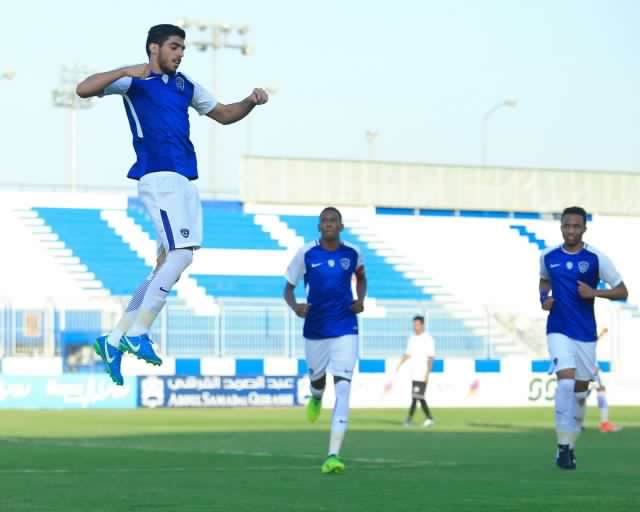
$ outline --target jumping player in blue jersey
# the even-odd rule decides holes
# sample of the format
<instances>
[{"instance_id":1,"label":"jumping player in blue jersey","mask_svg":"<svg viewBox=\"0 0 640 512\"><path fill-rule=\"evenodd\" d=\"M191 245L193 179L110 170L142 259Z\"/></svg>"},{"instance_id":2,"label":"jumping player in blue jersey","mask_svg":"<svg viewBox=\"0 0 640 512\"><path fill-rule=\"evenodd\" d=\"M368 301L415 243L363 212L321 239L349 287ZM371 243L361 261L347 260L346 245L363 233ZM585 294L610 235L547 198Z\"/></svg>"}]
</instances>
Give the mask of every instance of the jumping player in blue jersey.
<instances>
[{"instance_id":1,"label":"jumping player in blue jersey","mask_svg":"<svg viewBox=\"0 0 640 512\"><path fill-rule=\"evenodd\" d=\"M586 229L587 213L582 207L569 207L564 210L561 217L561 230L564 242L561 246L550 248L544 251L540 258L540 279L539 288L541 305L544 310L549 312L547 323L548 346L553 369L558 381L555 402L555 419L558 445L555 463L562 469L576 470L575 443L584 421L589 382L595 378L597 333L593 302L597 297L613 300L625 300L628 295L626 286L610 259L598 250L584 243L582 239ZM598 285L601 280L609 285L610 289L599 289Z\"/></svg>"},{"instance_id":2,"label":"jumping player in blue jersey","mask_svg":"<svg viewBox=\"0 0 640 512\"><path fill-rule=\"evenodd\" d=\"M321 403L326 384L326 372L332 373L334 379L336 400L333 412L328 456L321 468L322 473L340 473L346 468L339 454L348 425L350 386L358 354L358 323L356 315L363 311L367 285L362 255L357 247L340 240L340 233L343 229L341 213L335 207L327 207L321 212L319 222L320 239L306 244L295 255L286 272L287 282L284 289L284 299L297 316L304 318L303 336L305 340L305 354L311 382L311 397L307 405L307 417L312 423L317 420L321 411ZM306 303L297 303L294 293L295 285L303 278L306 292ZM356 281L356 297L354 301L351 287L354 274Z\"/></svg>"},{"instance_id":3,"label":"jumping player in blue jersey","mask_svg":"<svg viewBox=\"0 0 640 512\"><path fill-rule=\"evenodd\" d=\"M195 149L190 140L189 107L221 124L233 123L245 117L255 106L267 103L268 97L263 89L257 88L242 101L226 105L218 102L201 86L186 75L177 70L184 56L185 44L185 33L180 27L165 24L154 26L149 30L145 47L149 63L125 67L89 76L77 86L76 93L84 98L117 94L122 97L133 138L133 145L137 158L127 175L138 182L138 194L155 226L158 237L158 261L155 269L134 293L120 321L109 335L99 337L95 344L96 351L104 361L107 371L116 384L122 385L121 362L123 352L128 352L154 365L163 364L149 335L151 325L165 304L166 298L184 270L192 263L193 253L202 244L202 210L198 192L194 182L198 177Z\"/></svg>"}]
</instances>

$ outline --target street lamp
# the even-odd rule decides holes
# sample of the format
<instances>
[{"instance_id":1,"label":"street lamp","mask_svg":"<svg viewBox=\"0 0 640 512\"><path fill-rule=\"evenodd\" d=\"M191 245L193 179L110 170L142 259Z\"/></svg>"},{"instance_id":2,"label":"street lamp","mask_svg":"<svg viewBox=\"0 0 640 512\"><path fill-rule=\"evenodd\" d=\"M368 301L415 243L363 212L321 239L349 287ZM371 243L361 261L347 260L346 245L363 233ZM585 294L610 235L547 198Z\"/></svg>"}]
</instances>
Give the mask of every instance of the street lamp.
<instances>
[{"instance_id":1,"label":"street lamp","mask_svg":"<svg viewBox=\"0 0 640 512\"><path fill-rule=\"evenodd\" d=\"M365 136L367 140L367 160L375 160L375 144L376 140L379 135L379 132L371 130L365 131Z\"/></svg>"},{"instance_id":2,"label":"street lamp","mask_svg":"<svg viewBox=\"0 0 640 512\"><path fill-rule=\"evenodd\" d=\"M6 69L0 73L0 79L11 80L15 78L16 74L15 70L8 68L10 69Z\"/></svg>"},{"instance_id":3,"label":"street lamp","mask_svg":"<svg viewBox=\"0 0 640 512\"><path fill-rule=\"evenodd\" d=\"M202 32L209 32L202 36L204 38L192 42L188 41L187 46L192 47L202 52L212 49L212 70L213 74L212 85L212 92L215 97L217 93L217 79L220 64L216 57L219 50L228 49L239 51L244 57L252 54L252 48L248 43L249 26L245 25L235 25L212 23L201 20L183 18L178 20L176 24L185 30L192 28ZM220 192L220 184L216 183L217 169L216 161L220 148L220 135L216 136L216 126L214 122L210 127L211 141L209 148L209 154L210 166L208 180L208 184L214 192Z\"/></svg>"},{"instance_id":4,"label":"street lamp","mask_svg":"<svg viewBox=\"0 0 640 512\"><path fill-rule=\"evenodd\" d=\"M502 101L498 103L491 108L485 113L483 117L482 134L482 165L483 167L487 165L488 137L488 121L491 116L498 110L503 107L508 108L514 108L517 106L518 100L514 98L507 98Z\"/></svg>"},{"instance_id":5,"label":"street lamp","mask_svg":"<svg viewBox=\"0 0 640 512\"><path fill-rule=\"evenodd\" d=\"M52 100L55 107L68 109L69 113L69 163L71 191L76 192L78 183L77 148L77 126L76 111L90 108L94 105L93 98L80 98L75 91L78 82L90 74L90 72L86 66L73 65L75 66L63 66L61 70L59 86L52 91Z\"/></svg>"}]
</instances>

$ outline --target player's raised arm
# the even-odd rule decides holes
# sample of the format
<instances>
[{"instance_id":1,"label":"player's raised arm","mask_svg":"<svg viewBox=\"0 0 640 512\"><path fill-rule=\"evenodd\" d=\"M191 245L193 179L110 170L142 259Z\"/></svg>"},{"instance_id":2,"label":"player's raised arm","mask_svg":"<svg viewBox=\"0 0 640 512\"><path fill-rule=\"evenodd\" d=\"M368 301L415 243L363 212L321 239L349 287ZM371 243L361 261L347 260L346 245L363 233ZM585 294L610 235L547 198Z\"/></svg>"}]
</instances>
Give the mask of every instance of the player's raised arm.
<instances>
[{"instance_id":1,"label":"player's raised arm","mask_svg":"<svg viewBox=\"0 0 640 512\"><path fill-rule=\"evenodd\" d=\"M215 107L207 115L207 116L223 125L231 124L244 118L252 111L255 106L265 104L268 100L268 94L262 88L255 88L249 96L239 102L228 104L217 103Z\"/></svg>"},{"instance_id":2,"label":"player's raised arm","mask_svg":"<svg viewBox=\"0 0 640 512\"><path fill-rule=\"evenodd\" d=\"M88 77L77 85L76 90L77 95L83 98L87 98L103 94L103 91L111 84L122 78L129 77L145 78L149 72L149 64L140 64L138 65L124 67L109 71L94 74Z\"/></svg>"}]
</instances>

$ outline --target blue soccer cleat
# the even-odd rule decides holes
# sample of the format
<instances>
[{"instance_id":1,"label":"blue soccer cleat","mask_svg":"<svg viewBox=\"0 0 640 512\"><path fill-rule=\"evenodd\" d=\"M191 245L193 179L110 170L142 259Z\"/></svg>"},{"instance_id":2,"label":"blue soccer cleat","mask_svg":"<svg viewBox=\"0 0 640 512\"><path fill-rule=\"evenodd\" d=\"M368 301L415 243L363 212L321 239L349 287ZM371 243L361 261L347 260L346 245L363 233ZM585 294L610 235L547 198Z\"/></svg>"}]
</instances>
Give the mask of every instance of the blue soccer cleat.
<instances>
[{"instance_id":1,"label":"blue soccer cleat","mask_svg":"<svg viewBox=\"0 0 640 512\"><path fill-rule=\"evenodd\" d=\"M559 468L566 470L576 470L576 463L574 451L570 449L569 445L558 445L558 449L556 459L556 463Z\"/></svg>"},{"instance_id":2,"label":"blue soccer cleat","mask_svg":"<svg viewBox=\"0 0 640 512\"><path fill-rule=\"evenodd\" d=\"M128 352L134 355L135 357L155 366L159 366L162 365L162 360L155 351L153 343L148 334L143 334L138 336L123 336L120 340L120 350L124 352Z\"/></svg>"},{"instance_id":3,"label":"blue soccer cleat","mask_svg":"<svg viewBox=\"0 0 640 512\"><path fill-rule=\"evenodd\" d=\"M122 352L117 348L110 345L107 340L108 336L105 335L97 338L94 344L95 351L101 358L104 363L107 372L115 384L122 386L123 384L123 379L121 371Z\"/></svg>"}]
</instances>

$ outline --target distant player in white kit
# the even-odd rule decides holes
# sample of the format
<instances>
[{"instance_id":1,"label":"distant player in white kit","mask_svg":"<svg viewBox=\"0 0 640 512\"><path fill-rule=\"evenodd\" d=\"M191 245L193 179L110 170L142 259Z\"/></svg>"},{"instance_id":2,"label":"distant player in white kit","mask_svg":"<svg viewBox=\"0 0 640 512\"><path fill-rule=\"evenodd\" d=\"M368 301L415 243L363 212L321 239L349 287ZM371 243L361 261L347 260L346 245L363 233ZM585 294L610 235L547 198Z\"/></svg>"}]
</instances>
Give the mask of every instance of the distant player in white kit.
<instances>
[{"instance_id":1,"label":"distant player in white kit","mask_svg":"<svg viewBox=\"0 0 640 512\"><path fill-rule=\"evenodd\" d=\"M590 394L592 392L594 387L597 395L597 404L599 411L600 419L599 428L600 432L607 433L612 433L620 431L621 427L615 423L609 420L608 411L608 401L606 391L606 387L600 374L600 370L597 365L594 369L595 374L594 379L594 386L590 387L589 392ZM608 328L603 328L598 335L598 341L608 333Z\"/></svg>"},{"instance_id":2,"label":"distant player in white kit","mask_svg":"<svg viewBox=\"0 0 640 512\"><path fill-rule=\"evenodd\" d=\"M433 417L426 401L426 391L435 353L435 344L433 338L425 331L424 322L424 317L420 315L416 315L413 319L414 329L414 335L410 336L408 342L406 350L396 368L396 374L407 361L410 366L412 383L411 388L412 400L407 417L404 423L405 426L410 427L418 403L425 415L423 427L430 427L433 423Z\"/></svg>"},{"instance_id":3,"label":"distant player in white kit","mask_svg":"<svg viewBox=\"0 0 640 512\"><path fill-rule=\"evenodd\" d=\"M179 26L164 24L151 27L148 33L145 48L148 58L148 63L125 67L89 76L77 86L76 93L83 98L95 96L118 95L122 97L133 138L133 145L137 159L127 175L130 179L138 180L138 194L157 230L159 251L157 266L150 276L138 287L118 324L109 335L99 337L94 345L113 381L119 385L124 384L120 369L123 352L128 352L154 365L163 364L149 335L151 325L166 302L166 298L184 270L192 263L193 253L202 244L202 211L198 191L193 182L198 178L195 150L190 140L189 107L222 124L229 124L244 118L257 105L263 104L269 99L263 89L256 89L242 101L226 105L218 102L202 87L187 76L177 71L183 57L185 48L185 33Z\"/></svg>"},{"instance_id":4,"label":"distant player in white kit","mask_svg":"<svg viewBox=\"0 0 640 512\"><path fill-rule=\"evenodd\" d=\"M555 419L558 445L556 463L561 469L576 470L575 443L584 421L589 382L595 378L597 333L593 302L596 297L618 300L626 299L628 294L625 284L610 259L598 250L584 243L582 237L586 230L587 213L582 207L569 207L564 210L561 217L561 230L564 241L563 245L545 250L540 257L540 278L539 289L542 308L549 312L547 324L548 345L553 368L558 380L555 402ZM597 289L600 279L608 284L611 289Z\"/></svg>"},{"instance_id":5,"label":"distant player in white kit","mask_svg":"<svg viewBox=\"0 0 640 512\"><path fill-rule=\"evenodd\" d=\"M358 355L358 324L356 314L363 312L367 285L362 255L357 247L340 240L340 233L343 229L341 213L335 207L327 207L321 213L318 227L321 234L320 240L307 243L295 255L286 272L287 282L284 289L284 299L297 316L305 319L303 333L305 341L305 353L311 384L311 397L307 405L307 417L312 423L320 416L322 399L326 384L326 372L332 373L334 379L336 400L333 412L328 456L321 468L322 473L341 473L346 467L338 455L347 429L351 380ZM303 278L307 297L307 303L297 303L294 293L296 285ZM356 281L356 297L354 301L351 286L354 274Z\"/></svg>"}]
</instances>

